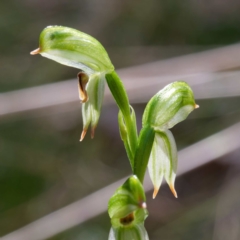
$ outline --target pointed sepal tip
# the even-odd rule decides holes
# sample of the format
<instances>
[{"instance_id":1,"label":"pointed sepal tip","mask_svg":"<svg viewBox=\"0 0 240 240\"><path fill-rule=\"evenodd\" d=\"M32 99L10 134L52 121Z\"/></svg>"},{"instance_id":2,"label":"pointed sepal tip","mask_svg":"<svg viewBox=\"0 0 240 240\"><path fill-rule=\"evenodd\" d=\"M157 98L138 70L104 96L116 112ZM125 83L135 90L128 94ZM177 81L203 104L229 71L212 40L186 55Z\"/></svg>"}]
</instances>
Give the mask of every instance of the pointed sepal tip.
<instances>
[{"instance_id":1,"label":"pointed sepal tip","mask_svg":"<svg viewBox=\"0 0 240 240\"><path fill-rule=\"evenodd\" d=\"M40 48L38 48L30 52L31 55L35 55L40 53Z\"/></svg>"},{"instance_id":2,"label":"pointed sepal tip","mask_svg":"<svg viewBox=\"0 0 240 240\"><path fill-rule=\"evenodd\" d=\"M80 141L80 142L83 141L84 138L87 132L86 128L85 130L84 128L81 134Z\"/></svg>"},{"instance_id":3,"label":"pointed sepal tip","mask_svg":"<svg viewBox=\"0 0 240 240\"><path fill-rule=\"evenodd\" d=\"M171 184L169 186L171 191L176 199L177 197L178 199L178 196L174 186Z\"/></svg>"},{"instance_id":4,"label":"pointed sepal tip","mask_svg":"<svg viewBox=\"0 0 240 240\"><path fill-rule=\"evenodd\" d=\"M157 194L159 190L159 188L155 188L154 186L153 197L153 199L155 199Z\"/></svg>"},{"instance_id":5,"label":"pointed sepal tip","mask_svg":"<svg viewBox=\"0 0 240 240\"><path fill-rule=\"evenodd\" d=\"M195 104L194 107L196 109L200 107L198 104Z\"/></svg>"}]
</instances>

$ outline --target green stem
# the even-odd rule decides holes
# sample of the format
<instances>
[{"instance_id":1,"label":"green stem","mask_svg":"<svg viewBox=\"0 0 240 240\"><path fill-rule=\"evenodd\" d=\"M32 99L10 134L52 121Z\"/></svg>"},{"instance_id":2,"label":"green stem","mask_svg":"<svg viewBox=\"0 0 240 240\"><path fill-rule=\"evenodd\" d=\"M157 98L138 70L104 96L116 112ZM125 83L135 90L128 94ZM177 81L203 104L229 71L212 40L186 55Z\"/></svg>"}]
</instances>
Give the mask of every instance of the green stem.
<instances>
[{"instance_id":1,"label":"green stem","mask_svg":"<svg viewBox=\"0 0 240 240\"><path fill-rule=\"evenodd\" d=\"M153 128L149 126L145 126L147 127L142 128L140 133L138 146L136 152L134 160L134 174L137 175L138 179L143 183L144 178L146 170L151 152L153 143L154 142L155 132Z\"/></svg>"},{"instance_id":2,"label":"green stem","mask_svg":"<svg viewBox=\"0 0 240 240\"><path fill-rule=\"evenodd\" d=\"M134 165L134 157L137 147L137 141L138 137L137 134L136 122L132 120L130 107L128 97L125 89L123 84L121 80L115 71L108 73L105 76L110 90L118 106L122 113L126 127L127 131L127 135L130 149L130 163L133 171Z\"/></svg>"}]
</instances>

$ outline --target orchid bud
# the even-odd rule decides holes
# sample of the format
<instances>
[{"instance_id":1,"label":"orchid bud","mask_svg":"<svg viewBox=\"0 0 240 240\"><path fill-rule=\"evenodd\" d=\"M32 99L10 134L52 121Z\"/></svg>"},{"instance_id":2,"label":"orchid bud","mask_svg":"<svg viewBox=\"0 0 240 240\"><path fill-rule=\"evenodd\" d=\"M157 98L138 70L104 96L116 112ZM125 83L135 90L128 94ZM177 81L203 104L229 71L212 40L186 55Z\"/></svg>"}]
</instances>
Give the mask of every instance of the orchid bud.
<instances>
[{"instance_id":1,"label":"orchid bud","mask_svg":"<svg viewBox=\"0 0 240 240\"><path fill-rule=\"evenodd\" d=\"M141 183L136 176L132 176L120 187L119 187L111 198L110 197L108 208L108 212L111 219L116 218L121 219L132 213L138 209L145 209L146 207L146 199L143 187Z\"/></svg>"},{"instance_id":2,"label":"orchid bud","mask_svg":"<svg viewBox=\"0 0 240 240\"><path fill-rule=\"evenodd\" d=\"M136 176L132 176L120 187L116 191L109 201L108 210L109 215L111 219L112 227L109 236L109 240L124 240L135 239L148 240L147 232L144 227L144 222L148 214L146 208L146 199L143 187L141 183Z\"/></svg>"}]
</instances>

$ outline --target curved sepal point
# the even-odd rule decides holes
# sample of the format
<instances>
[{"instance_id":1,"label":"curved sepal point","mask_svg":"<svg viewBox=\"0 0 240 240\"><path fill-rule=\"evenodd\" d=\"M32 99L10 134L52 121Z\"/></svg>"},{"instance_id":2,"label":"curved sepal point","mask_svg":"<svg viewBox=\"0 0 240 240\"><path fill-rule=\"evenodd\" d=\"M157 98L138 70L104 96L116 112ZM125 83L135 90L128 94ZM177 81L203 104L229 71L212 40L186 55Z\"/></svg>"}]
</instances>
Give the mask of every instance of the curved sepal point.
<instances>
[{"instance_id":1,"label":"curved sepal point","mask_svg":"<svg viewBox=\"0 0 240 240\"><path fill-rule=\"evenodd\" d=\"M80 140L80 142L83 141L84 138L87 132L87 129L83 129L82 133L81 134L79 142Z\"/></svg>"},{"instance_id":2,"label":"curved sepal point","mask_svg":"<svg viewBox=\"0 0 240 240\"><path fill-rule=\"evenodd\" d=\"M154 188L153 195L153 199L155 199L157 194L159 190L159 188L155 187Z\"/></svg>"},{"instance_id":3,"label":"curved sepal point","mask_svg":"<svg viewBox=\"0 0 240 240\"><path fill-rule=\"evenodd\" d=\"M199 105L195 103L194 108L196 109L200 107Z\"/></svg>"},{"instance_id":4,"label":"curved sepal point","mask_svg":"<svg viewBox=\"0 0 240 240\"><path fill-rule=\"evenodd\" d=\"M173 184L169 184L169 187L175 198L179 198L178 197L177 193Z\"/></svg>"},{"instance_id":5,"label":"curved sepal point","mask_svg":"<svg viewBox=\"0 0 240 240\"><path fill-rule=\"evenodd\" d=\"M40 48L38 48L30 52L31 55L35 55L40 53Z\"/></svg>"}]
</instances>

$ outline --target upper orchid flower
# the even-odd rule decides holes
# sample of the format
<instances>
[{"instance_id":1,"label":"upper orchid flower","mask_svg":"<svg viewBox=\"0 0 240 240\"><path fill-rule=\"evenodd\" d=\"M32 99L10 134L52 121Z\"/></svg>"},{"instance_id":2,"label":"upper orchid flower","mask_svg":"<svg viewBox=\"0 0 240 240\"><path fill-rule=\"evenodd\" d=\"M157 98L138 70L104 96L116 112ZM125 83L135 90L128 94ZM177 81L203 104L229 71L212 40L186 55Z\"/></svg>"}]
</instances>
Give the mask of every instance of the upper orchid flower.
<instances>
[{"instance_id":1,"label":"upper orchid flower","mask_svg":"<svg viewBox=\"0 0 240 240\"><path fill-rule=\"evenodd\" d=\"M176 175L177 165L177 147L173 136L170 130L168 130L178 123L186 119L187 117L194 109L199 107L195 102L192 90L186 82L175 82L168 85L151 98L146 107L143 116L143 128L140 134L139 141L139 145L135 157L134 173L139 177L140 181L143 181L145 170L148 164L149 174L154 186L153 198L155 198L160 187L163 177L164 177L175 197L177 197L177 194L175 190L174 183Z\"/></svg>"},{"instance_id":2,"label":"upper orchid flower","mask_svg":"<svg viewBox=\"0 0 240 240\"><path fill-rule=\"evenodd\" d=\"M105 77L106 73L113 71L114 67L111 62L105 49L96 39L82 32L71 28L59 26L50 26L45 28L40 35L39 48L31 52L32 55L39 54L62 64L76 68L81 69L81 71L78 75L79 85L79 95L80 99L83 103L82 111L83 115L83 130L80 140L83 140L89 126L91 123L91 135L93 138L95 129L99 119L105 85Z\"/></svg>"}]
</instances>

